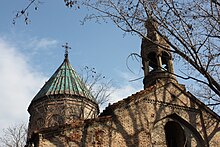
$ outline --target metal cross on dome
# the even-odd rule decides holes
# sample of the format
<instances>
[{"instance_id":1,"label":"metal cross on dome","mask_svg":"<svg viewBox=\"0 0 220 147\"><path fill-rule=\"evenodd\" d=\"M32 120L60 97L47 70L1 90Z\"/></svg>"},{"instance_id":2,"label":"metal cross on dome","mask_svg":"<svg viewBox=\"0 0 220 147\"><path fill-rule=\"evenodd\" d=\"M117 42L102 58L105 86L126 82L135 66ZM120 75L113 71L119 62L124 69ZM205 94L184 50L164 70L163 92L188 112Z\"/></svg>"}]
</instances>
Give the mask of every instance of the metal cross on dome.
<instances>
[{"instance_id":1,"label":"metal cross on dome","mask_svg":"<svg viewBox=\"0 0 220 147\"><path fill-rule=\"evenodd\" d=\"M72 48L69 46L68 47L68 43L64 44L66 45L62 45L63 48L65 48L65 58L68 58L68 50Z\"/></svg>"}]
</instances>

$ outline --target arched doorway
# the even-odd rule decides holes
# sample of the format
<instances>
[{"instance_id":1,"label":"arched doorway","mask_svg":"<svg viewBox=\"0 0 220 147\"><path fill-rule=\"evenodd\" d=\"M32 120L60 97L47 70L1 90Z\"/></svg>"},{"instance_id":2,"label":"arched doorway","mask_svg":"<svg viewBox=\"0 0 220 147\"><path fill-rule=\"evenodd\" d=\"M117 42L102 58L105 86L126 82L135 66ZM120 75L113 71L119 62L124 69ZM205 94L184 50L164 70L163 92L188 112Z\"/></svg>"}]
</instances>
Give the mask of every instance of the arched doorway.
<instances>
[{"instance_id":1,"label":"arched doorway","mask_svg":"<svg viewBox=\"0 0 220 147\"><path fill-rule=\"evenodd\" d=\"M151 135L152 145L155 147L202 147L206 146L206 145L202 137L198 131L188 122L182 118L178 115L174 113L174 114L169 115L161 119L155 123L153 128L151 131Z\"/></svg>"},{"instance_id":2,"label":"arched doorway","mask_svg":"<svg viewBox=\"0 0 220 147\"><path fill-rule=\"evenodd\" d=\"M186 137L183 129L177 122L173 121L168 121L165 126L164 129L165 129L165 133L166 137L167 147L186 147Z\"/></svg>"}]
</instances>

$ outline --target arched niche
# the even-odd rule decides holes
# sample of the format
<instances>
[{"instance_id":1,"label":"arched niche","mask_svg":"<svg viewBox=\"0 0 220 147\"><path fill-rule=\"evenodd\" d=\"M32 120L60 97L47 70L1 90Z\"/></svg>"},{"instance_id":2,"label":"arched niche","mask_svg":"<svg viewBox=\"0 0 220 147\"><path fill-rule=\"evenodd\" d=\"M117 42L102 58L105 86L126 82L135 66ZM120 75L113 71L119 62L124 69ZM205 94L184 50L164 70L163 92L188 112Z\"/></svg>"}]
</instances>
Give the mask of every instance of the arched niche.
<instances>
[{"instance_id":1,"label":"arched niche","mask_svg":"<svg viewBox=\"0 0 220 147\"><path fill-rule=\"evenodd\" d=\"M64 120L62 116L57 114L53 114L49 119L48 122L48 127L52 127L62 125L64 122Z\"/></svg>"},{"instance_id":2,"label":"arched niche","mask_svg":"<svg viewBox=\"0 0 220 147\"><path fill-rule=\"evenodd\" d=\"M43 118L38 118L36 122L37 124L37 128L39 128L39 129L44 127L45 122Z\"/></svg>"}]
</instances>

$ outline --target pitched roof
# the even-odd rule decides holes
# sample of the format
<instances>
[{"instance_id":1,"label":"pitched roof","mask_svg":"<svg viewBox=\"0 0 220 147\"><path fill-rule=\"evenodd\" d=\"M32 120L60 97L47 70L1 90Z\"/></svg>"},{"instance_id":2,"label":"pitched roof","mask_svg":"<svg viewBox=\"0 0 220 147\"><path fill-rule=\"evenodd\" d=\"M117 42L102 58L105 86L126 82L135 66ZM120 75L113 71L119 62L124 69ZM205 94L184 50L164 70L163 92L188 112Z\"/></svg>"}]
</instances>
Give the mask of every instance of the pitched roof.
<instances>
[{"instance_id":1,"label":"pitched roof","mask_svg":"<svg viewBox=\"0 0 220 147\"><path fill-rule=\"evenodd\" d=\"M167 87L167 85L172 84L172 86L173 86L178 89L184 94L191 100L199 106L199 109L203 109L204 110L213 116L218 120L220 120L220 116L218 114L211 110L211 109L198 99L192 94L191 93L186 91L184 87L183 89L183 85L174 83L173 82L169 82L164 85L159 85L161 86L157 87L156 84L149 87L145 89L135 93L130 96L108 106L107 106L99 116L100 117L102 117L112 115L114 110L121 107L125 104L128 104L138 98L144 95L148 95L149 94L157 89L164 87Z\"/></svg>"},{"instance_id":2,"label":"pitched roof","mask_svg":"<svg viewBox=\"0 0 220 147\"><path fill-rule=\"evenodd\" d=\"M99 116L100 117L111 115L115 109L119 108L125 104L128 104L138 98L142 96L142 95L146 95L150 93L154 90L155 90L156 86L154 85L150 87L135 93L136 94L133 94L130 96L112 104L106 107L103 111Z\"/></svg>"},{"instance_id":3,"label":"pitched roof","mask_svg":"<svg viewBox=\"0 0 220 147\"><path fill-rule=\"evenodd\" d=\"M83 97L87 98L95 102L94 97L93 97L83 81L81 80L79 76L72 67L67 57L66 56L63 62L60 66L47 82L45 84L37 94L32 101L32 102L40 99L46 96L63 95L69 95Z\"/></svg>"}]
</instances>

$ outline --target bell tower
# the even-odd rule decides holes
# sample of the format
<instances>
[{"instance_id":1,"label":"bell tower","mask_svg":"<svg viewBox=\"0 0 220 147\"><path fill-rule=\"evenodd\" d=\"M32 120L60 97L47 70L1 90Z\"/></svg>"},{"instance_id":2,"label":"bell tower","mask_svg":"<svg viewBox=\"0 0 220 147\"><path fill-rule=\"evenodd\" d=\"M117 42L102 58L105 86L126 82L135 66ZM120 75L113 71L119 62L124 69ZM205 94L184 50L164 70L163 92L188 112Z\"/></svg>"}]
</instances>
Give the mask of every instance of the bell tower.
<instances>
[{"instance_id":1,"label":"bell tower","mask_svg":"<svg viewBox=\"0 0 220 147\"><path fill-rule=\"evenodd\" d=\"M157 34L158 25L154 20L153 18L149 18L146 22L145 25L147 32L146 38L142 38L141 51L142 62L144 73L144 79L143 81L144 85L144 89L155 84L158 80L163 81L172 80L176 81L174 74L173 64L172 57L170 50L170 47L166 42L163 37L159 36L158 32Z\"/></svg>"}]
</instances>

